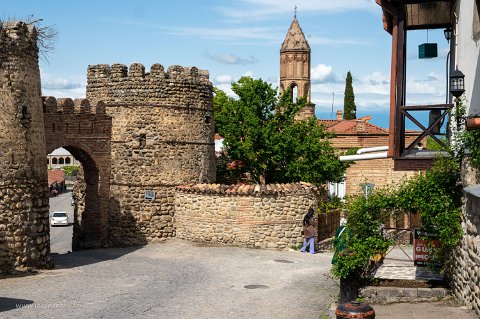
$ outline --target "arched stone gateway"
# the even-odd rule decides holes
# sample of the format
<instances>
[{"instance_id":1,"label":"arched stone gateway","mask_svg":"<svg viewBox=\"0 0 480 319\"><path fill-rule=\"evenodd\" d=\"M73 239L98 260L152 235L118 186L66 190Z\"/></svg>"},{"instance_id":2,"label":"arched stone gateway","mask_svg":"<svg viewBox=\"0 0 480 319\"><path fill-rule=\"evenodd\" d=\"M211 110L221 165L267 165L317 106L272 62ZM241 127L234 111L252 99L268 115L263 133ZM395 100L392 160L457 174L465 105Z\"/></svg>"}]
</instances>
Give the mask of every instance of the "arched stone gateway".
<instances>
[{"instance_id":1,"label":"arched stone gateway","mask_svg":"<svg viewBox=\"0 0 480 319\"><path fill-rule=\"evenodd\" d=\"M108 245L108 210L110 179L112 123L112 118L105 114L105 106L101 102L91 106L87 99L56 99L52 97L43 97L44 123L47 154L60 147L67 149L74 157L82 163L85 188L80 196L75 208L72 247L74 249L93 248Z\"/></svg>"},{"instance_id":2,"label":"arched stone gateway","mask_svg":"<svg viewBox=\"0 0 480 319\"><path fill-rule=\"evenodd\" d=\"M175 236L174 218L174 188L179 185L215 181L215 168L214 131L212 117L213 102L212 85L208 78L208 72L192 67L171 66L165 71L162 65L155 63L147 74L143 65L135 63L128 68L122 64L88 66L87 99L57 99L50 97L41 98L38 61L37 34L33 26L20 22L9 22L0 25L0 270L28 266L42 268L51 267L48 211L47 154L60 147L67 149L83 166L83 182L78 189L79 199L75 212L73 249L142 244Z\"/></svg>"}]
</instances>

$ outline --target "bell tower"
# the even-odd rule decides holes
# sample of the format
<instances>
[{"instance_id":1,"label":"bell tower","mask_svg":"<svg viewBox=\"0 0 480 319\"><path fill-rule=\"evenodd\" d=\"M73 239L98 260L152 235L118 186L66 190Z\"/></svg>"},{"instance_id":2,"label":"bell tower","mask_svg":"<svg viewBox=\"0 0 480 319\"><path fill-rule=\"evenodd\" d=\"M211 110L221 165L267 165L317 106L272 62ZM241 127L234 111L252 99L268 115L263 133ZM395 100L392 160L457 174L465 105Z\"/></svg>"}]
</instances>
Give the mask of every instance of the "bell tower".
<instances>
[{"instance_id":1,"label":"bell tower","mask_svg":"<svg viewBox=\"0 0 480 319\"><path fill-rule=\"evenodd\" d=\"M295 15L288 32L284 40L280 50L280 95L290 87L292 90L292 94L297 97L306 97L307 101L307 105L301 111L297 118L302 120L314 115L314 104L311 103L311 84L310 77L311 55L311 50L309 45L300 26L296 17L296 7L295 9Z\"/></svg>"}]
</instances>

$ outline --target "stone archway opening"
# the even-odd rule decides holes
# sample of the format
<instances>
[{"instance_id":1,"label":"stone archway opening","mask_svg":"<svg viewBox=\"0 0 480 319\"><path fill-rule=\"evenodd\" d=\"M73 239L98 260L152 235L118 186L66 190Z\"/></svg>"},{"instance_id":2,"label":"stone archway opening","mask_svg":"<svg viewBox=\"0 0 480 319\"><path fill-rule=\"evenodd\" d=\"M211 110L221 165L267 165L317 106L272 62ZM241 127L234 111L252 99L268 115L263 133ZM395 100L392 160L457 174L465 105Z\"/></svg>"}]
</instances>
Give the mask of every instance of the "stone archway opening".
<instances>
[{"instance_id":1,"label":"stone archway opening","mask_svg":"<svg viewBox=\"0 0 480 319\"><path fill-rule=\"evenodd\" d=\"M99 170L97 165L88 152L78 146L66 145L61 148L69 153L80 165L71 186L65 186L64 190L57 195L53 194L50 195L50 216L55 211L63 211L67 212L68 218L68 226L58 227L51 224L50 231L50 238L51 252L56 253L65 253L69 251L76 250L100 247L104 237L103 220L100 204L99 192L100 186ZM70 177L65 176L66 180Z\"/></svg>"},{"instance_id":2,"label":"stone archway opening","mask_svg":"<svg viewBox=\"0 0 480 319\"><path fill-rule=\"evenodd\" d=\"M79 170L80 166L75 170L70 166L65 163L60 164L56 157L63 158L71 155L66 149L62 148L57 148L46 156L56 160L55 165L51 165L47 162L48 173L49 203L49 213L48 218L50 226L50 252L62 254L72 250L72 232L74 216L74 206L72 206L72 188L76 173L74 172Z\"/></svg>"}]
</instances>

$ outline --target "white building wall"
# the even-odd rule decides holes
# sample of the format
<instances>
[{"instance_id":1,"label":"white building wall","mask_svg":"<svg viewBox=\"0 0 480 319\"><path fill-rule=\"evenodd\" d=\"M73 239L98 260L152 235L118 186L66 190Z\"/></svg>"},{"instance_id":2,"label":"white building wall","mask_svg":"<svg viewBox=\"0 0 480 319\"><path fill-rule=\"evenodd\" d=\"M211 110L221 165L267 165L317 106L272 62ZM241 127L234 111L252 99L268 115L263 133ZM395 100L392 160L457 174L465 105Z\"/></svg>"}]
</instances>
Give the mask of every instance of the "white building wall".
<instances>
[{"instance_id":1,"label":"white building wall","mask_svg":"<svg viewBox=\"0 0 480 319\"><path fill-rule=\"evenodd\" d=\"M459 0L457 3L457 10L456 43L456 57L458 69L465 74L465 95L467 102L467 115L480 114L480 64L479 60L480 54L480 26L477 7L474 0ZM456 64L452 63L453 67Z\"/></svg>"},{"instance_id":2,"label":"white building wall","mask_svg":"<svg viewBox=\"0 0 480 319\"><path fill-rule=\"evenodd\" d=\"M480 318L480 199L473 191L470 195L468 189L478 188L478 170L471 166L468 161L464 161L462 167L462 183L466 194L463 200L462 215L462 224L463 234L462 239L458 246L450 255L450 266L448 270L452 291L459 300L467 306L475 310ZM465 91L467 115L475 115L480 113L480 27L478 11L474 0L458 0L456 14L457 21L456 30L456 51L451 52L456 58L458 69L465 74Z\"/></svg>"}]
</instances>

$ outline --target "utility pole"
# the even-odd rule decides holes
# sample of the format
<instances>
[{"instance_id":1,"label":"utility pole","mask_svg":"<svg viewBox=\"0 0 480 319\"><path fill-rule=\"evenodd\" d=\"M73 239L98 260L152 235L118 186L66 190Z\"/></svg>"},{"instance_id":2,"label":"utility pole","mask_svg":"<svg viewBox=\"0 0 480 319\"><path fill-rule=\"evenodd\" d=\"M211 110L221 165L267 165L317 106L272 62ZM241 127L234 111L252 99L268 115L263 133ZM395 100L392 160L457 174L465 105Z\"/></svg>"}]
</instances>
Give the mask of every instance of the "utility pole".
<instances>
[{"instance_id":1,"label":"utility pole","mask_svg":"<svg viewBox=\"0 0 480 319\"><path fill-rule=\"evenodd\" d=\"M334 92L332 92L332 100L331 115L331 119L333 119L333 115L334 101Z\"/></svg>"}]
</instances>

